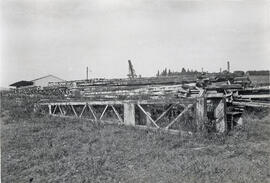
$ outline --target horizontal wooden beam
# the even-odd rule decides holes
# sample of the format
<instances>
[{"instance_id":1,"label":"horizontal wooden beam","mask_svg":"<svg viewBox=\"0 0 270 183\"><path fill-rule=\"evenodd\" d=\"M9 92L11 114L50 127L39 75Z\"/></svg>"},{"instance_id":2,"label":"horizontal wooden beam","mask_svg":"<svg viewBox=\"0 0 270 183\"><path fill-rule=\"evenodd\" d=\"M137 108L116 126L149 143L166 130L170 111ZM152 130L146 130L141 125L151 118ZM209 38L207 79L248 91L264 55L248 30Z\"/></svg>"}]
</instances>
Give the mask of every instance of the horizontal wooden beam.
<instances>
[{"instance_id":1,"label":"horizontal wooden beam","mask_svg":"<svg viewBox=\"0 0 270 183\"><path fill-rule=\"evenodd\" d=\"M180 99L168 100L161 99L159 100L117 100L99 101L87 101L89 100L81 101L65 101L47 102L40 102L40 105L74 105L72 106L79 105L87 105L85 104L94 105L121 105L126 103L137 104L189 104L194 102L195 100L196 102L196 98L178 98Z\"/></svg>"},{"instance_id":2,"label":"horizontal wooden beam","mask_svg":"<svg viewBox=\"0 0 270 183\"><path fill-rule=\"evenodd\" d=\"M235 105L243 106L252 107L257 107L270 108L270 104L269 103L265 103L253 102L234 102L233 100L232 104Z\"/></svg>"}]
</instances>

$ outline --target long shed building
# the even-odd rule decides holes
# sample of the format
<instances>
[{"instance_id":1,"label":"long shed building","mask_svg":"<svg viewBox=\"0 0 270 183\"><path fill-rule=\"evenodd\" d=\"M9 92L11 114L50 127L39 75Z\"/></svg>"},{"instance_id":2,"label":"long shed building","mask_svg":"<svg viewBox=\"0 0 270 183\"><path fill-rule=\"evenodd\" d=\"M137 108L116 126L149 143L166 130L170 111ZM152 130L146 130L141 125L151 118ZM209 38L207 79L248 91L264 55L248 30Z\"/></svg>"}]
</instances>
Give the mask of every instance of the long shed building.
<instances>
[{"instance_id":1,"label":"long shed building","mask_svg":"<svg viewBox=\"0 0 270 183\"><path fill-rule=\"evenodd\" d=\"M52 82L60 82L64 81L64 80L60 78L53 75L46 75L48 76L41 77L30 81L26 81L24 80L16 82L10 85L10 86L18 88L22 88L34 86L43 87L49 86L49 83Z\"/></svg>"}]
</instances>

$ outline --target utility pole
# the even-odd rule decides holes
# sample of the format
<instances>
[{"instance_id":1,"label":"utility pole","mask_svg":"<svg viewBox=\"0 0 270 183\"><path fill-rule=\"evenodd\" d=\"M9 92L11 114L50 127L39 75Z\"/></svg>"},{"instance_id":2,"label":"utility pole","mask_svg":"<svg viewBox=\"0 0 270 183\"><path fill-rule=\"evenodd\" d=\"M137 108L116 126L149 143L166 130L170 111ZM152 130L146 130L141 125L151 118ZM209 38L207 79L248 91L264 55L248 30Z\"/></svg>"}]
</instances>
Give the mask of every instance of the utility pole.
<instances>
[{"instance_id":1,"label":"utility pole","mask_svg":"<svg viewBox=\"0 0 270 183\"><path fill-rule=\"evenodd\" d=\"M231 62L227 61L227 71L230 72L230 63Z\"/></svg>"},{"instance_id":2,"label":"utility pole","mask_svg":"<svg viewBox=\"0 0 270 183\"><path fill-rule=\"evenodd\" d=\"M88 80L88 67L86 67L86 80Z\"/></svg>"}]
</instances>

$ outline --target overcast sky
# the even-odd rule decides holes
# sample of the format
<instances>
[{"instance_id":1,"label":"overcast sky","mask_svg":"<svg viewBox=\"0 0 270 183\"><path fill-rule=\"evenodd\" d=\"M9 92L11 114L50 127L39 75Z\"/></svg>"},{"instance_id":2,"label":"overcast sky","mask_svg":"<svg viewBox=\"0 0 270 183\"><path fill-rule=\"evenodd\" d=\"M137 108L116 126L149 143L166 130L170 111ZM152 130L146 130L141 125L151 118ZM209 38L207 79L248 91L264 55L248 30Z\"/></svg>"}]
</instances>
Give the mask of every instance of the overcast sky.
<instances>
[{"instance_id":1,"label":"overcast sky","mask_svg":"<svg viewBox=\"0 0 270 183\"><path fill-rule=\"evenodd\" d=\"M166 67L175 70L181 70L182 67L199 70L218 71L220 67L226 69L226 61L230 60L232 70L240 70L269 69L270 51L270 2L262 0L226 0L222 1L198 0L188 1L172 0L46 0L2 0L1 5L1 86L7 86L13 82L20 80L31 80L51 73L65 80L84 79L86 65L91 70L90 77L126 77L128 70L128 58L132 61L137 74L144 76L153 76L158 70Z\"/></svg>"}]
</instances>

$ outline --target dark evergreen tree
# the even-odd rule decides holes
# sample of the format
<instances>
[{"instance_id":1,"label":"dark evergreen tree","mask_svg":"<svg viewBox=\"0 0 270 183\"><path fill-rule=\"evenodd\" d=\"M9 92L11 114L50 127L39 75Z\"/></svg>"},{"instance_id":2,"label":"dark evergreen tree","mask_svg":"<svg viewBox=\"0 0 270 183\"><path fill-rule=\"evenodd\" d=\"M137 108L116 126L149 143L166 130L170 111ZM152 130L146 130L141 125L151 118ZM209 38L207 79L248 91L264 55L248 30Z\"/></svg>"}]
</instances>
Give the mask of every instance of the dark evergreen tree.
<instances>
[{"instance_id":1,"label":"dark evergreen tree","mask_svg":"<svg viewBox=\"0 0 270 183\"><path fill-rule=\"evenodd\" d=\"M156 75L156 76L160 76L160 74L159 69Z\"/></svg>"},{"instance_id":2,"label":"dark evergreen tree","mask_svg":"<svg viewBox=\"0 0 270 183\"><path fill-rule=\"evenodd\" d=\"M186 73L186 71L184 67L183 66L181 73Z\"/></svg>"}]
</instances>

